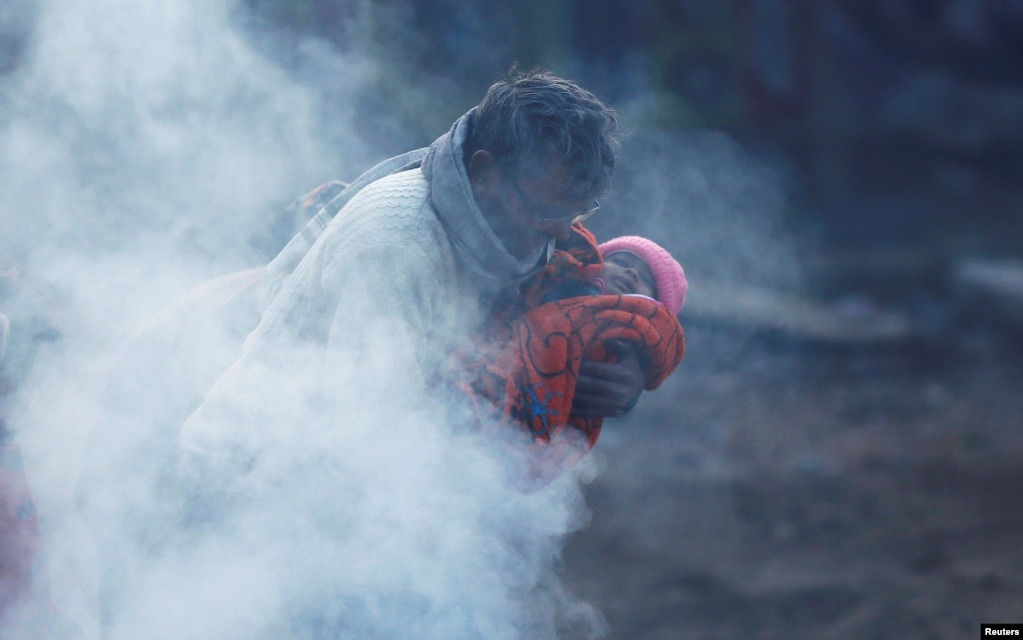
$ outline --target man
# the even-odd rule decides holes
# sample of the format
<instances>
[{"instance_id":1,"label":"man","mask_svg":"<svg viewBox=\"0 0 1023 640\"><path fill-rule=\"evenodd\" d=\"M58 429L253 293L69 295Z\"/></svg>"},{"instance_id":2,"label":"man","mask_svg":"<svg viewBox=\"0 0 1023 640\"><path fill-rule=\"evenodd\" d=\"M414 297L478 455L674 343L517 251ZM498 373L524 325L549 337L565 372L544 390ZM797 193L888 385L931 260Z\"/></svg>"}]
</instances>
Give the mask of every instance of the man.
<instances>
[{"instance_id":1,"label":"man","mask_svg":"<svg viewBox=\"0 0 1023 640\"><path fill-rule=\"evenodd\" d=\"M340 197L345 204L305 251L296 256L292 242L270 266L265 304L259 325L248 337L241 357L218 379L203 404L186 423L181 436L192 469L200 473L247 474L274 438L295 438L295 429L274 430L283 422L310 424L295 415L329 401L334 411L365 402L368 395L394 412L422 410L428 397L426 383L445 354L479 324L497 293L545 265L557 240L568 239L571 224L593 214L610 181L617 149L616 114L579 86L545 71L518 74L492 85L481 102L424 151L403 156L398 170L371 181L360 179ZM606 417L619 414L637 399L645 380L634 356L616 364L586 363L581 372L573 415ZM390 390L401 390L383 401L380 396Z\"/></svg>"}]
</instances>

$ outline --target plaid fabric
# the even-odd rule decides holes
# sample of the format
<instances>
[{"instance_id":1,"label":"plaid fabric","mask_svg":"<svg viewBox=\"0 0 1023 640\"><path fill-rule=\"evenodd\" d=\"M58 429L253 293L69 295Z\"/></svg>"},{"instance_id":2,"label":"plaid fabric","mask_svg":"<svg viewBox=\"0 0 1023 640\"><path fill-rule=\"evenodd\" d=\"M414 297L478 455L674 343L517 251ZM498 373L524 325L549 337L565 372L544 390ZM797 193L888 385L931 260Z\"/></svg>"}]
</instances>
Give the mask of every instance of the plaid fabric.
<instances>
[{"instance_id":1,"label":"plaid fabric","mask_svg":"<svg viewBox=\"0 0 1023 640\"><path fill-rule=\"evenodd\" d=\"M334 180L322 184L293 202L265 226L250 236L248 243L268 261L276 256L289 240L308 225L311 220L338 195L344 191L348 185L342 181Z\"/></svg>"}]
</instances>

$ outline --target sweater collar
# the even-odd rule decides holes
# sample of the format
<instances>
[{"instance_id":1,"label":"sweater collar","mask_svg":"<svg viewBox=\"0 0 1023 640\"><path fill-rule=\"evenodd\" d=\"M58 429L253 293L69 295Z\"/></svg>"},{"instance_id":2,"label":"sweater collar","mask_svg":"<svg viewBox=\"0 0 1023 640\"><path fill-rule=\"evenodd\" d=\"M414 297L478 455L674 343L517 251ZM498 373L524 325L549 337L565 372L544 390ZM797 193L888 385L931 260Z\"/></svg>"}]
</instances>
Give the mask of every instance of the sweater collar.
<instances>
[{"instance_id":1,"label":"sweater collar","mask_svg":"<svg viewBox=\"0 0 1023 640\"><path fill-rule=\"evenodd\" d=\"M423 161L422 169L430 185L430 203L449 234L460 263L478 278L488 282L487 288L497 288L530 274L546 264L553 250L553 240L531 254L520 259L509 253L487 222L474 199L463 157L463 145L468 136L475 108L455 121L450 130L431 145Z\"/></svg>"}]
</instances>

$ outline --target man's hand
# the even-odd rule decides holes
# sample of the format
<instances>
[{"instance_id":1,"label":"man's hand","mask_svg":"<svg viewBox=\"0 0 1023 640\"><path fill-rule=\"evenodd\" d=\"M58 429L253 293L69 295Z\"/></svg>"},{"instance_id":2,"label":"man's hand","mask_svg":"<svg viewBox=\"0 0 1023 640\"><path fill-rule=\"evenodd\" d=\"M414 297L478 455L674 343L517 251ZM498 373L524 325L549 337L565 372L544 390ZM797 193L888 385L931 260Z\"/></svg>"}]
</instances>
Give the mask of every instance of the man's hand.
<instances>
[{"instance_id":1,"label":"man's hand","mask_svg":"<svg viewBox=\"0 0 1023 640\"><path fill-rule=\"evenodd\" d=\"M631 346L620 343L620 348L616 349L620 360L616 363L610 363L584 360L581 364L572 408L571 416L581 418L604 418L621 416L637 402L645 384L645 375L640 358Z\"/></svg>"}]
</instances>

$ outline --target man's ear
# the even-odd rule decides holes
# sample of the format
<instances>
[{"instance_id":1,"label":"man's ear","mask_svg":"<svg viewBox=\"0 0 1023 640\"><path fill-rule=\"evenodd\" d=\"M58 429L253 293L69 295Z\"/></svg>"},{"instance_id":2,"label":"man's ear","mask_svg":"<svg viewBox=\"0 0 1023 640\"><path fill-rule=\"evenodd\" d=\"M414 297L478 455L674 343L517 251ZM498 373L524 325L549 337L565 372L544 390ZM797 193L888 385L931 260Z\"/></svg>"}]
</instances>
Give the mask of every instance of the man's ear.
<instances>
[{"instance_id":1,"label":"man's ear","mask_svg":"<svg viewBox=\"0 0 1023 640\"><path fill-rule=\"evenodd\" d=\"M496 157L490 152L486 150L477 150L471 155L467 169L468 176L473 185L478 188L493 188L500 179L499 163Z\"/></svg>"}]
</instances>

